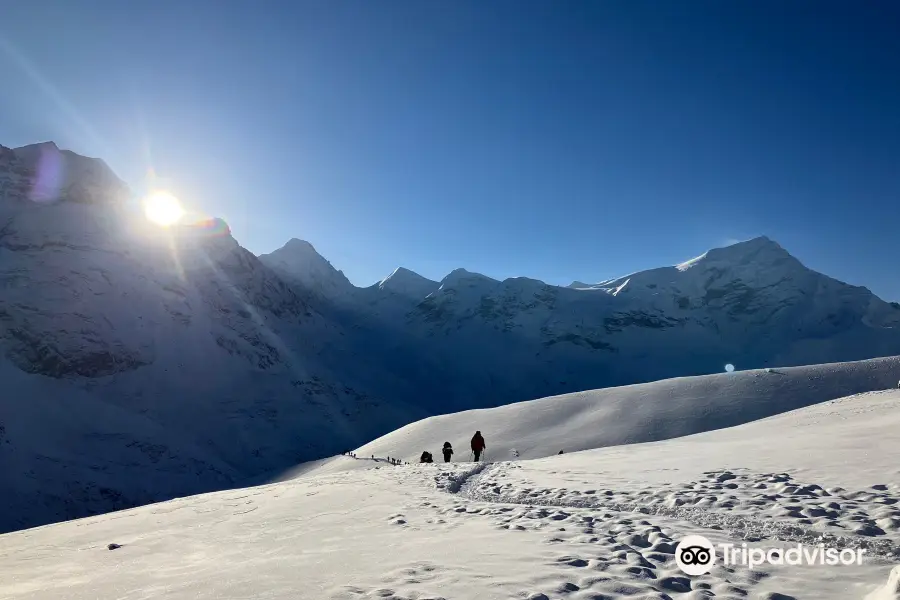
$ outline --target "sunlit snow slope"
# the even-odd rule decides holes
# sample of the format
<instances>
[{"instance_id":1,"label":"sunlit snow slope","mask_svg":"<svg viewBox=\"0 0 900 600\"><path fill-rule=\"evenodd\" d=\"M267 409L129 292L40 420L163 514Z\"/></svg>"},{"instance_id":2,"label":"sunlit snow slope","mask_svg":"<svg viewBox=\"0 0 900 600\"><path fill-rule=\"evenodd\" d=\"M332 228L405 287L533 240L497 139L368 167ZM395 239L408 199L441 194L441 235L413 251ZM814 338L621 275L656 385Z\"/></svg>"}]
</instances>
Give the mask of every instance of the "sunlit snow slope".
<instances>
[{"instance_id":1,"label":"sunlit snow slope","mask_svg":"<svg viewBox=\"0 0 900 600\"><path fill-rule=\"evenodd\" d=\"M896 600L896 579L887 578L900 556L900 468L891 450L900 444L900 392L884 391L841 398L736 427L660 442L598 449L535 460L479 465L410 465L311 477L258 487L207 494L0 536L0 597L19 600L163 597L175 599L301 598L347 600L390 598L397 600L453 599L694 600L709 598L784 600L858 600L880 588L877 600ZM714 566L707 575L687 577L675 566L675 544L686 535L703 535L713 541L765 549L824 543L832 547L866 550L861 566ZM784 389L783 403L793 403Z\"/></svg>"},{"instance_id":2,"label":"sunlit snow slope","mask_svg":"<svg viewBox=\"0 0 900 600\"><path fill-rule=\"evenodd\" d=\"M437 456L444 441L450 441L457 451L456 460L469 460L469 441L476 430L481 430L486 440L489 460L509 460L514 449L524 459L607 446L661 440L744 423L850 394L896 387L900 376L900 357L863 361L680 378L644 384L595 390L546 398L499 407L431 417L404 427L357 449L357 456L388 456L416 460L424 449Z\"/></svg>"}]
</instances>

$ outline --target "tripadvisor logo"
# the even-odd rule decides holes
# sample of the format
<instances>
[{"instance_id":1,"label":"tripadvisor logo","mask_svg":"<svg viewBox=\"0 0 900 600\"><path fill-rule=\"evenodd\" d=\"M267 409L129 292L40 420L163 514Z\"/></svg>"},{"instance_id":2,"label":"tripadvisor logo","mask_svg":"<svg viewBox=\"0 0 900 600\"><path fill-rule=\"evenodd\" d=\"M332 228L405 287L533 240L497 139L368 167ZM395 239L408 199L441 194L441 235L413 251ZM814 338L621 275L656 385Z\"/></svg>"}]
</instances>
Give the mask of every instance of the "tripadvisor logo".
<instances>
[{"instance_id":1,"label":"tripadvisor logo","mask_svg":"<svg viewBox=\"0 0 900 600\"><path fill-rule=\"evenodd\" d=\"M675 550L676 563L683 572L689 575L696 576L708 573L714 565L716 557L715 548L709 540L702 536L690 535L681 540Z\"/></svg>"},{"instance_id":2,"label":"tripadvisor logo","mask_svg":"<svg viewBox=\"0 0 900 600\"><path fill-rule=\"evenodd\" d=\"M729 543L718 544L718 552L715 546L703 536L691 535L682 539L676 548L675 555L677 565L684 573L694 576L706 574L711 571L719 554L724 565L742 565L752 569L763 564L796 566L805 565L838 566L861 565L866 550L846 548L842 549L830 548L821 543L811 546L800 544L791 547L766 549L762 548L749 548L745 542L739 546Z\"/></svg>"}]
</instances>

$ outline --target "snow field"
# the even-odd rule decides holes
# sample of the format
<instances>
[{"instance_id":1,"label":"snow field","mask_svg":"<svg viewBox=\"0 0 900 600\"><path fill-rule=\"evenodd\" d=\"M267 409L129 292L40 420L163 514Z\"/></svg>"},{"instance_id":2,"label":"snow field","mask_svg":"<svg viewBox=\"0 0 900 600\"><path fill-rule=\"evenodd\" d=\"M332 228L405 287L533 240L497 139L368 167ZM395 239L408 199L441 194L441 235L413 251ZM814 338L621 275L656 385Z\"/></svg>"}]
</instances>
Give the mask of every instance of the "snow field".
<instances>
[{"instance_id":1,"label":"snow field","mask_svg":"<svg viewBox=\"0 0 900 600\"><path fill-rule=\"evenodd\" d=\"M442 598L587 600L745 598L776 600L865 598L895 600L897 529L892 527L900 486L895 458L887 449L897 447L900 392L881 392L839 399L737 427L666 441L595 450L511 463L390 466L299 478L274 484L202 495L0 536L0 558L4 566L0 597L13 599L174 598L299 598L424 600ZM715 543L747 544L753 548L785 548L820 541L871 550L861 566L716 565L707 575L686 577L673 558L677 542L687 535L703 535ZM781 447L750 454L747 443L782 440Z\"/></svg>"}]
</instances>

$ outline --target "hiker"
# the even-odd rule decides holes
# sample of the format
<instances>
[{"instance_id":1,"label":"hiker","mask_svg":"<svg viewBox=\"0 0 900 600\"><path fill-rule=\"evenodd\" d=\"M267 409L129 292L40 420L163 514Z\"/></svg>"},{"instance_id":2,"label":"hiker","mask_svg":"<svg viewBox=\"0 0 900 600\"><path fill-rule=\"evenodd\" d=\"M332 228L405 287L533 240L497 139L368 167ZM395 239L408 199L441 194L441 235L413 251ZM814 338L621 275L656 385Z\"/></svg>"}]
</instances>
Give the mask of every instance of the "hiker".
<instances>
[{"instance_id":1,"label":"hiker","mask_svg":"<svg viewBox=\"0 0 900 600\"><path fill-rule=\"evenodd\" d=\"M564 453L563 450L560 450L558 454L560 455Z\"/></svg>"},{"instance_id":2,"label":"hiker","mask_svg":"<svg viewBox=\"0 0 900 600\"><path fill-rule=\"evenodd\" d=\"M423 451L423 452L420 459L420 463L431 463L433 462L432 455L427 451Z\"/></svg>"},{"instance_id":3,"label":"hiker","mask_svg":"<svg viewBox=\"0 0 900 600\"><path fill-rule=\"evenodd\" d=\"M442 450L444 458L445 463L451 462L451 457L453 453L453 450L450 442L445 442Z\"/></svg>"},{"instance_id":4,"label":"hiker","mask_svg":"<svg viewBox=\"0 0 900 600\"><path fill-rule=\"evenodd\" d=\"M476 431L476 432L471 441L471 447L474 457L474 461L478 462L482 453L486 447L485 441L480 431Z\"/></svg>"}]
</instances>

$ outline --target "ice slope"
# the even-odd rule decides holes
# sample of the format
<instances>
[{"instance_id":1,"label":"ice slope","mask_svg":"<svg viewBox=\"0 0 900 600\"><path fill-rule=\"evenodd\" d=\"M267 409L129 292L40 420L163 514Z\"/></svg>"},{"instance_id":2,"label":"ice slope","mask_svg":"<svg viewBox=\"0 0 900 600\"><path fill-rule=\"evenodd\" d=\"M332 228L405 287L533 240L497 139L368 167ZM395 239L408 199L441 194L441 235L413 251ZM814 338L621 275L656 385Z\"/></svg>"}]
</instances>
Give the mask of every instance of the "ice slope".
<instances>
[{"instance_id":1,"label":"ice slope","mask_svg":"<svg viewBox=\"0 0 900 600\"><path fill-rule=\"evenodd\" d=\"M713 597L771 600L844 600L876 594L871 600L896 600L896 576L887 581L900 555L900 473L890 449L900 443L900 392L887 391L842 398L728 429L654 443L600 449L513 463L401 466L305 478L275 484L196 496L0 536L4 577L0 579L0 597L18 600L163 597L177 599L297 598L338 599L392 598L398 600L453 599L694 600ZM689 577L679 571L674 560L675 544L686 535L703 535L714 541L763 549L791 547L797 543L866 550L861 566L726 566L718 562L708 575Z\"/></svg>"},{"instance_id":2,"label":"ice slope","mask_svg":"<svg viewBox=\"0 0 900 600\"><path fill-rule=\"evenodd\" d=\"M514 448L521 458L532 458L601 447L661 440L736 425L851 394L897 387L900 376L900 357L863 361L768 370L738 371L734 373L671 379L645 384L595 390L541 399L492 408L431 417L408 425L356 449L357 456L395 457L416 461L424 449L437 456L444 441L450 441L456 451L456 460L469 460L469 442L476 429L482 431L487 443L488 460L510 460Z\"/></svg>"}]
</instances>

